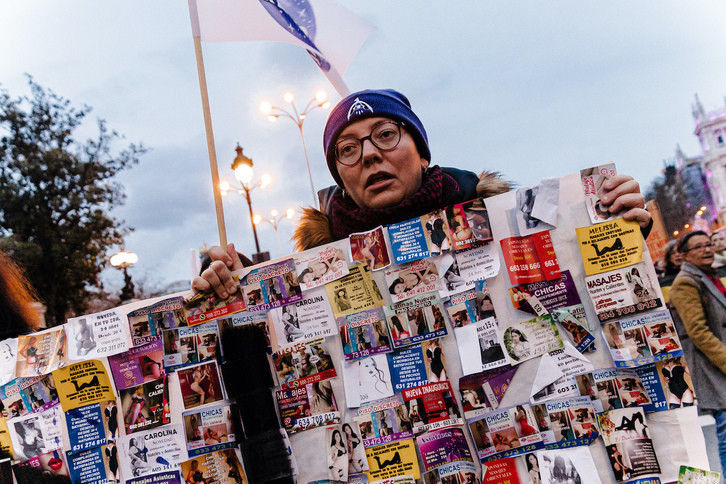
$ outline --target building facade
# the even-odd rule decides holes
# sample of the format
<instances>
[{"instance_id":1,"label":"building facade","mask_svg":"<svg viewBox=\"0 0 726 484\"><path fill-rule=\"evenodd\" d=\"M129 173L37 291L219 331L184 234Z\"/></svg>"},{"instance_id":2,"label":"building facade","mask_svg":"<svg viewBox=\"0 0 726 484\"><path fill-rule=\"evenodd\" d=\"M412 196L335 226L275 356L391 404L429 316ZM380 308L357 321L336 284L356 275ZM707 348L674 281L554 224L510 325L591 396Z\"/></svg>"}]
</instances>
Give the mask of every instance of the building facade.
<instances>
[{"instance_id":1,"label":"building facade","mask_svg":"<svg viewBox=\"0 0 726 484\"><path fill-rule=\"evenodd\" d=\"M726 106L712 111L706 112L697 95L692 106L692 112L695 124L694 134L698 137L702 151L701 168L706 177L707 183L717 216L717 225L724 225L726 221Z\"/></svg>"}]
</instances>

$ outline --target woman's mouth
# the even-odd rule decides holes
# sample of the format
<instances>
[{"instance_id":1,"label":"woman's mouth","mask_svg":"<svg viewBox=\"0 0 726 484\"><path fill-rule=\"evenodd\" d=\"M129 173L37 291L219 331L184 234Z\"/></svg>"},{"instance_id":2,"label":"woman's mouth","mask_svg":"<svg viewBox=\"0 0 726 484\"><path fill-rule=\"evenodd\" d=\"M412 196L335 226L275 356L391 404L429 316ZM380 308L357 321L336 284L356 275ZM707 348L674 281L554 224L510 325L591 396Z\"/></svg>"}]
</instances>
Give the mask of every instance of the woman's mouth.
<instances>
[{"instance_id":1,"label":"woman's mouth","mask_svg":"<svg viewBox=\"0 0 726 484\"><path fill-rule=\"evenodd\" d=\"M366 188L376 188L384 184L388 181L394 178L393 175L389 174L385 172L380 172L371 175L367 178L366 183Z\"/></svg>"},{"instance_id":2,"label":"woman's mouth","mask_svg":"<svg viewBox=\"0 0 726 484\"><path fill-rule=\"evenodd\" d=\"M48 463L49 466L52 470L57 471L61 469L63 465L63 461L61 459L53 457Z\"/></svg>"}]
</instances>

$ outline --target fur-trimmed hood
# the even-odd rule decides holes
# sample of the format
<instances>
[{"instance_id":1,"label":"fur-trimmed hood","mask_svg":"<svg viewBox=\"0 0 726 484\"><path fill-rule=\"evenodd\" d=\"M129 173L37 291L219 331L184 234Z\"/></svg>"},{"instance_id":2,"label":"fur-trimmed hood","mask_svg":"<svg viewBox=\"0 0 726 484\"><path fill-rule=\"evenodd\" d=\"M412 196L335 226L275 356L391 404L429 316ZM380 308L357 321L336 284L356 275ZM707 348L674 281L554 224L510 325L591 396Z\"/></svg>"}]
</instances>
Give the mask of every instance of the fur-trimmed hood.
<instances>
[{"instance_id":1,"label":"fur-trimmed hood","mask_svg":"<svg viewBox=\"0 0 726 484\"><path fill-rule=\"evenodd\" d=\"M292 240L299 252L330 243L335 241L331 228L329 216L330 210L330 202L334 194L340 189L334 186L319 192L321 210L310 208L304 208L302 216L296 225ZM461 203L477 197L486 198L506 192L511 189L511 184L497 172L484 171L480 174L470 197L459 201ZM461 183L456 173L469 174L472 178L477 176L472 173L449 169L443 169Z\"/></svg>"}]
</instances>

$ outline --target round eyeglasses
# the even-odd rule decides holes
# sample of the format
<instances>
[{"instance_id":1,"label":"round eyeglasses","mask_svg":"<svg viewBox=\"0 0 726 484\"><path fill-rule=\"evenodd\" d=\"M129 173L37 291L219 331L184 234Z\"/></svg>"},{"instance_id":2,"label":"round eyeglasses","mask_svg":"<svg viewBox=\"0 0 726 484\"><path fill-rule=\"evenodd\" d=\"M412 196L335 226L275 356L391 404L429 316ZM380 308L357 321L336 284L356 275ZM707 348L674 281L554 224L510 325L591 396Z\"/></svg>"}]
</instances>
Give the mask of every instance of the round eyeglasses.
<instances>
[{"instance_id":1,"label":"round eyeglasses","mask_svg":"<svg viewBox=\"0 0 726 484\"><path fill-rule=\"evenodd\" d=\"M336 143L334 152L336 160L340 163L347 166L354 166L362 159L363 147L363 141L368 140L378 149L384 151L391 151L397 147L401 139L401 127L405 123L389 121L391 122L385 122L374 127L369 136L361 138L346 138L342 139Z\"/></svg>"}]
</instances>

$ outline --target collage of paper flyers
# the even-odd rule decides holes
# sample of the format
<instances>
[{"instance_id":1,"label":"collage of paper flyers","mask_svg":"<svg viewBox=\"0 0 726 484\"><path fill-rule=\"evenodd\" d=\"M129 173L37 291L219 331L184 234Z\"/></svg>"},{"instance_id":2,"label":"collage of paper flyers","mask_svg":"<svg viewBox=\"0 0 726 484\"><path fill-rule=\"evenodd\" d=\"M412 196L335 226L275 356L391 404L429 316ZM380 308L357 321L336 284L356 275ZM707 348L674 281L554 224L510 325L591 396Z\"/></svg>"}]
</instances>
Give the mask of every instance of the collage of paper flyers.
<instances>
[{"instance_id":1,"label":"collage of paper flyers","mask_svg":"<svg viewBox=\"0 0 726 484\"><path fill-rule=\"evenodd\" d=\"M680 475L709 475L704 442L698 432L697 401L680 341L662 295L639 225L609 213L598 196L604 181L617 173L612 163L489 198L471 201L233 273L239 289L227 299L188 292L128 304L104 312L73 318L62 326L0 342L1 446L13 452L15 466L31 466L71 477L73 483L183 484L247 484L246 462L240 452L246 434L233 417L236 410L221 376L226 359L221 336L226 328L254 324L265 331L280 426L287 434L296 463L297 482L422 483L426 484L676 482ZM239 366L240 384L255 378L254 369Z\"/></svg>"}]
</instances>

